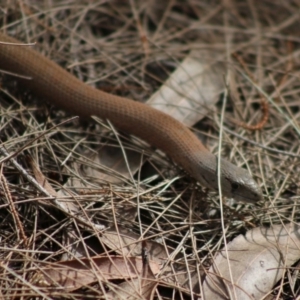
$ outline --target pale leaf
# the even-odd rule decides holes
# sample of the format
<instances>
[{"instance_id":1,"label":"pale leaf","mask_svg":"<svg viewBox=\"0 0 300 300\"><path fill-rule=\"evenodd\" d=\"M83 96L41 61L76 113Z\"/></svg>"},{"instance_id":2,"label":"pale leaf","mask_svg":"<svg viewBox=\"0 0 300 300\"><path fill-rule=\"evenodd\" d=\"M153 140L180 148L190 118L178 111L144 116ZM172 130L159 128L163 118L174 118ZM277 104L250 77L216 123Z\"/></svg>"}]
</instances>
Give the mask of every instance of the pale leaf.
<instances>
[{"instance_id":1,"label":"pale leaf","mask_svg":"<svg viewBox=\"0 0 300 300\"><path fill-rule=\"evenodd\" d=\"M210 52L202 50L203 51L194 51L188 56L183 61L164 84L147 102L147 104L170 115L187 126L191 126L206 116L210 108L218 101L220 94L224 89L224 73L225 71L223 63L213 63L213 58Z\"/></svg>"},{"instance_id":2,"label":"pale leaf","mask_svg":"<svg viewBox=\"0 0 300 300\"><path fill-rule=\"evenodd\" d=\"M235 238L232 242L228 244L227 252L223 249L216 257L213 264L208 273L203 285L203 289L204 299L210 300L211 299L241 299L245 300L252 299L260 299L270 292L273 286L281 279L284 274L286 269L300 259L300 230L298 225L294 224L287 224L285 225L276 225L269 228L256 228L247 232L246 236L241 235ZM231 271L233 282L231 282L229 269Z\"/></svg>"}]
</instances>

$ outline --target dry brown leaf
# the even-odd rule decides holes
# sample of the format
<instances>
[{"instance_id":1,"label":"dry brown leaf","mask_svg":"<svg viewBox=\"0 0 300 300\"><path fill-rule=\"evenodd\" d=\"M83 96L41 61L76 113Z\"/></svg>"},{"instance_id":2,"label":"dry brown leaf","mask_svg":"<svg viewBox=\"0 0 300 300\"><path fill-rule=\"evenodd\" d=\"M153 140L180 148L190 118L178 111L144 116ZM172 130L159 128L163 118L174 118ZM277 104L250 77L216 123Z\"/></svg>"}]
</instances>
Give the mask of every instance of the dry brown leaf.
<instances>
[{"instance_id":1,"label":"dry brown leaf","mask_svg":"<svg viewBox=\"0 0 300 300\"><path fill-rule=\"evenodd\" d=\"M161 88L156 92L152 96L146 103L149 105L170 115L187 126L192 126L206 116L209 110L219 99L220 94L224 89L224 82L223 75L225 71L223 63L209 63L215 61L215 53L213 58L211 52L202 50L202 51L193 52L184 59L184 60L171 75Z\"/></svg>"},{"instance_id":2,"label":"dry brown leaf","mask_svg":"<svg viewBox=\"0 0 300 300\"><path fill-rule=\"evenodd\" d=\"M129 281L122 282L122 283L113 287L113 291L111 291L105 295L106 299L111 300L141 300L139 299L148 300L153 299L154 291L157 285L158 284L154 281L156 280L150 280L137 278Z\"/></svg>"},{"instance_id":3,"label":"dry brown leaf","mask_svg":"<svg viewBox=\"0 0 300 300\"><path fill-rule=\"evenodd\" d=\"M199 275L195 266L175 263L173 263L172 268L169 264L165 266L161 275L161 281L167 285L173 285L183 289L197 293L199 290ZM124 230L120 229L118 231L110 229L104 232L101 241L112 250L121 255L139 256L142 252L142 243L140 236L131 232L129 233ZM161 268L169 260L174 250L170 247L167 248L155 241L147 240L146 243L148 251L148 255L149 259L157 263ZM190 276L186 276L188 272ZM200 273L202 275L202 269Z\"/></svg>"},{"instance_id":4,"label":"dry brown leaf","mask_svg":"<svg viewBox=\"0 0 300 300\"><path fill-rule=\"evenodd\" d=\"M28 156L28 162L29 162L34 174L34 176L36 180L48 193L54 197L58 197L59 198L60 196L53 188L39 168L37 164L32 158ZM69 213L73 213L78 212L78 209L74 203L70 201L66 201L58 199L61 206L60 206L65 212ZM47 205L50 202L43 201L42 202Z\"/></svg>"},{"instance_id":5,"label":"dry brown leaf","mask_svg":"<svg viewBox=\"0 0 300 300\"><path fill-rule=\"evenodd\" d=\"M130 281L131 282L127 281L123 282L117 286L114 287L114 292L109 292L109 293L105 295L107 300L108 299L121 300L125 299L128 300L141 300L139 299L148 300L153 299L154 291L158 283L154 280L150 280L137 278Z\"/></svg>"},{"instance_id":6,"label":"dry brown leaf","mask_svg":"<svg viewBox=\"0 0 300 300\"><path fill-rule=\"evenodd\" d=\"M140 256L142 252L142 241L139 235L125 230L120 229L117 231L113 229L110 229L103 232L101 241L106 245L112 250L121 255L130 256ZM147 246L149 259L154 261L159 264L163 264L168 258L165 247L158 243L153 241L147 241ZM168 248L169 253L173 253L173 249Z\"/></svg>"},{"instance_id":7,"label":"dry brown leaf","mask_svg":"<svg viewBox=\"0 0 300 300\"><path fill-rule=\"evenodd\" d=\"M142 276L135 279L125 281L118 285L113 287L115 288L105 295L107 299L124 299L128 300L143 299L148 300L153 299L155 289L158 283L148 263L145 263Z\"/></svg>"},{"instance_id":8,"label":"dry brown leaf","mask_svg":"<svg viewBox=\"0 0 300 300\"><path fill-rule=\"evenodd\" d=\"M121 148L117 146L115 147L106 145L97 150L97 155L93 152L89 153L85 152L82 157L83 160L73 163L73 168L78 173L81 178L94 178L100 183L107 182L113 184L123 183L125 179L131 180L133 175L139 168L141 164L141 155L134 151L126 148L126 156L127 164L124 158L124 154ZM83 182L75 177L71 177L65 185L65 187L68 187L80 189L86 189L90 187L94 188L96 186L86 184L88 182ZM113 173L108 171L103 171L103 168L114 171Z\"/></svg>"},{"instance_id":9,"label":"dry brown leaf","mask_svg":"<svg viewBox=\"0 0 300 300\"><path fill-rule=\"evenodd\" d=\"M56 192L50 184L44 175L39 168L39 167L35 161L33 160L31 156L27 156L27 160L29 163L31 167L35 178L38 183L51 195L55 197L57 195Z\"/></svg>"},{"instance_id":10,"label":"dry brown leaf","mask_svg":"<svg viewBox=\"0 0 300 300\"><path fill-rule=\"evenodd\" d=\"M84 258L75 260L71 260L48 265L44 267L40 267L36 274L32 277L32 282L38 286L43 287L48 289L62 291L72 291L90 284L97 281L106 281L114 279L133 279L143 275L143 262L141 258L135 257L124 257L118 256L104 257L96 256L98 257ZM149 261L149 267L152 273L156 275L159 271L159 266L154 261Z\"/></svg>"},{"instance_id":11,"label":"dry brown leaf","mask_svg":"<svg viewBox=\"0 0 300 300\"><path fill-rule=\"evenodd\" d=\"M224 249L216 257L213 264L208 273L203 285L203 289L204 299L239 299L247 300L250 299L262 299L282 277L286 269L300 259L300 229L298 224L287 224L285 225L276 225L269 228L256 228L248 232L246 236L240 235L228 244L228 257ZM230 278L230 271L232 275L233 283Z\"/></svg>"}]
</instances>

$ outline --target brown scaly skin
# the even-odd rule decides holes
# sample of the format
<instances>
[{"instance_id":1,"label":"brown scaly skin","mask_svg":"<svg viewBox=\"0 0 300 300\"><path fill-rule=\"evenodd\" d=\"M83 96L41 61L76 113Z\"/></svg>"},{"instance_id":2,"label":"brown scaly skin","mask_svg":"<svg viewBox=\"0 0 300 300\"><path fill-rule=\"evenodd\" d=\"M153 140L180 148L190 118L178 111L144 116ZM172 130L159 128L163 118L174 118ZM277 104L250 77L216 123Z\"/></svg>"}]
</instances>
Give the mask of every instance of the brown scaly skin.
<instances>
[{"instance_id":1,"label":"brown scaly skin","mask_svg":"<svg viewBox=\"0 0 300 300\"><path fill-rule=\"evenodd\" d=\"M31 79L18 79L24 87L29 88L35 94L51 103L84 117L95 115L103 119L108 119L118 128L141 138L168 154L171 158L202 185L214 190L218 190L217 177L217 158L209 152L192 132L174 118L144 104L97 90L85 84L47 58L33 50L32 47L16 45L7 45L2 43L20 43L20 42L0 32L0 69L29 77ZM253 203L261 200L262 196L260 189L250 174L244 169L238 167L222 159L221 164L221 177L222 195L238 200Z\"/></svg>"}]
</instances>

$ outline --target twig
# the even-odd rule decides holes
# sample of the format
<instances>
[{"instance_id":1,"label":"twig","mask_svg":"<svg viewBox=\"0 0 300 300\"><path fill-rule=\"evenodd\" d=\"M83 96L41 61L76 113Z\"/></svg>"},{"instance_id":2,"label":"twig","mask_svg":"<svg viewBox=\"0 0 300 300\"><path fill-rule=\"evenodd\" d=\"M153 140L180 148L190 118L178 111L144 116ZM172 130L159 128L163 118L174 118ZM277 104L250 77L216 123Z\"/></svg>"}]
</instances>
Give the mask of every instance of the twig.
<instances>
[{"instance_id":1,"label":"twig","mask_svg":"<svg viewBox=\"0 0 300 300\"><path fill-rule=\"evenodd\" d=\"M1 171L0 178L1 176L1 181L6 198L8 200L11 211L12 214L15 221L16 225L19 230L17 230L18 239L22 238L27 248L28 244L28 239L25 233L25 231L22 223L20 219L19 215L17 211L10 192L7 181L4 175L3 174L3 164L1 167ZM19 237L19 233L20 231L20 235Z\"/></svg>"}]
</instances>

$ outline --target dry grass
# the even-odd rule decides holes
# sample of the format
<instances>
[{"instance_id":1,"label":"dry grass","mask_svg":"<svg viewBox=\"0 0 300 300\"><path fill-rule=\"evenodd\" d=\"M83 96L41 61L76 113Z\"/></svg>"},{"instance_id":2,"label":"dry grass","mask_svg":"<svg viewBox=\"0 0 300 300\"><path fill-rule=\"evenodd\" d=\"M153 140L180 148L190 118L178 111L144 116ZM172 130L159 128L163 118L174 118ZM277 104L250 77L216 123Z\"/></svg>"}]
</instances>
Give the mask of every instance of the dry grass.
<instances>
[{"instance_id":1,"label":"dry grass","mask_svg":"<svg viewBox=\"0 0 300 300\"><path fill-rule=\"evenodd\" d=\"M234 79L244 97L234 91L225 113L223 155L236 164L246 162L261 185L265 196L263 202L255 206L236 204L232 206L225 204L222 219L226 232L220 230L220 203L216 196L203 194L186 175L175 181L173 175L183 175L160 154L149 157L153 151L127 139L124 145L146 155L148 164L134 177L135 181L127 180L111 185L92 176L80 178L80 173L74 170L74 163L81 160L88 166L92 163L81 156L88 151L95 153L99 145L119 145L109 127L90 121L72 120L43 134L48 129L70 118L65 112L43 104L6 77L2 80L0 132L1 143L10 155L16 153L14 158L31 175L32 169L28 155L38 164L42 172L57 190L71 178L91 183L95 189L75 192L72 199L79 208L78 214L95 224L116 227L143 235L173 248L180 254L177 260L190 265L208 268L215 253L224 246L224 235L228 241L256 226L294 222L299 222L299 126L299 35L300 21L298 13L300 6L299 1L222 1L172 0L164 2L155 0L107 1L70 0L66 1L11 1L1 0L1 26L3 31L25 42L37 42L35 48L87 83L105 91L141 101L147 100L191 50L210 49L213 58L227 62L227 69L238 73ZM3 296L9 298L26 292L31 268L39 268L41 262L56 262L79 253L88 256L97 255L104 252L101 242L101 233L78 218L74 219L63 213L17 170L13 162L2 154L1 159L0 213L1 223L0 227L1 287ZM267 94L266 100L269 105L269 120L261 131L248 131L232 123L231 118L256 123L261 114L258 104L262 95L247 72L246 65L259 88ZM201 132L208 132L206 143L216 152L221 105L197 126ZM299 279L292 288L287 276L272 292L280 299L292 299L299 288ZM96 284L84 292L60 293L55 298L91 298L107 288ZM166 299L172 298L172 288L160 288L156 293ZM245 67L230 56L237 52L243 59ZM67 241L66 232L71 233L73 241ZM83 249L75 250L78 242ZM32 289L28 296L37 294Z\"/></svg>"}]
</instances>

